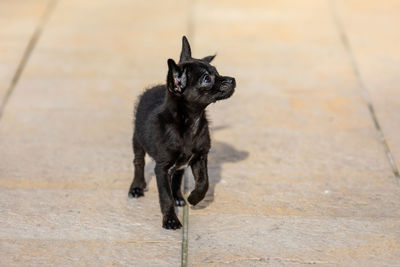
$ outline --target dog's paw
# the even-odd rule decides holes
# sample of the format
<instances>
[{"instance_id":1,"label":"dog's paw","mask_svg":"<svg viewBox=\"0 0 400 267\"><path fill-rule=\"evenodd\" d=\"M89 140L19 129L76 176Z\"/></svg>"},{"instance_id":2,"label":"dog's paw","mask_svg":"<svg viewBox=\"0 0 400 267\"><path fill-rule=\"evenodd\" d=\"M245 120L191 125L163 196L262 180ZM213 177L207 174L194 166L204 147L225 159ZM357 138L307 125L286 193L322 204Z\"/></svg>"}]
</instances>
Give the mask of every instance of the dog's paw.
<instances>
[{"instance_id":1,"label":"dog's paw","mask_svg":"<svg viewBox=\"0 0 400 267\"><path fill-rule=\"evenodd\" d=\"M197 194L192 192L189 196L188 198L188 202L192 205L194 206L198 204L203 198L204 197L202 197Z\"/></svg>"},{"instance_id":2,"label":"dog's paw","mask_svg":"<svg viewBox=\"0 0 400 267\"><path fill-rule=\"evenodd\" d=\"M179 229L183 226L182 225L179 220L176 216L177 215L171 216L172 215L168 216L164 216L163 221L163 228L168 229L172 229L174 230Z\"/></svg>"},{"instance_id":3,"label":"dog's paw","mask_svg":"<svg viewBox=\"0 0 400 267\"><path fill-rule=\"evenodd\" d=\"M131 198L138 198L144 196L144 190L141 188L136 187L134 188L133 188L129 191L128 196Z\"/></svg>"},{"instance_id":4,"label":"dog's paw","mask_svg":"<svg viewBox=\"0 0 400 267\"><path fill-rule=\"evenodd\" d=\"M185 200L181 197L177 197L173 200L175 200L175 206L185 206L186 204Z\"/></svg>"},{"instance_id":5,"label":"dog's paw","mask_svg":"<svg viewBox=\"0 0 400 267\"><path fill-rule=\"evenodd\" d=\"M203 200L207 192L207 188L209 187L203 187L201 188L195 188L190 194L188 198L188 202L192 205L194 206L198 204L199 202Z\"/></svg>"}]
</instances>

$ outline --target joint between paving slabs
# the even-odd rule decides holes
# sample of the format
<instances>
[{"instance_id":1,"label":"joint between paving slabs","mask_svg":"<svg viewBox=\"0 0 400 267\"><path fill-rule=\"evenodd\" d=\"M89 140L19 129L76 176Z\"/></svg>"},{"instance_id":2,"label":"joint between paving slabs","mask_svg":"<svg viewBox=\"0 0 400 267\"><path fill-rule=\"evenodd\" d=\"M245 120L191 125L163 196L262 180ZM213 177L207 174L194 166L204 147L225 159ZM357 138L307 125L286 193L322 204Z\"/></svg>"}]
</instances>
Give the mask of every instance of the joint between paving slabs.
<instances>
[{"instance_id":1,"label":"joint between paving slabs","mask_svg":"<svg viewBox=\"0 0 400 267\"><path fill-rule=\"evenodd\" d=\"M189 206L187 199L188 185L189 180L188 182L189 175L187 170L185 170L184 175L184 190L185 200L187 203L183 208L183 220L182 237L181 258L181 266L184 267L188 266L188 230L189 210L188 206Z\"/></svg>"},{"instance_id":2,"label":"joint between paving slabs","mask_svg":"<svg viewBox=\"0 0 400 267\"><path fill-rule=\"evenodd\" d=\"M10 84L2 100L0 107L0 121L3 114L6 106L20 78L31 55L39 39L48 20L56 5L57 0L49 0L43 13L30 39L26 48L25 49L22 57L15 72Z\"/></svg>"},{"instance_id":3,"label":"joint between paving slabs","mask_svg":"<svg viewBox=\"0 0 400 267\"><path fill-rule=\"evenodd\" d=\"M187 168L184 173L184 177L183 181L184 191L185 200L187 204L183 208L183 221L182 236L181 259L181 267L188 267L188 233L189 211L189 204L187 200L187 196L189 189L189 176ZM194 0L188 0L187 21L186 23L187 27L187 37L192 40L194 35L195 22L194 21Z\"/></svg>"}]
</instances>

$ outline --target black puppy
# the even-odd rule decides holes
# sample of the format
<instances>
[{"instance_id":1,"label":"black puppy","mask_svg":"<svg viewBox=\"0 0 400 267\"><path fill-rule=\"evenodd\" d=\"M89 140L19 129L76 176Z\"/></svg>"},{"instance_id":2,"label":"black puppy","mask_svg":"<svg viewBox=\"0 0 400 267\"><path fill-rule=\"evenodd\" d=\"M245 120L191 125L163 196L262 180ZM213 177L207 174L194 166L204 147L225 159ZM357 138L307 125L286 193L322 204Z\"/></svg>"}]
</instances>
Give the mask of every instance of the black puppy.
<instances>
[{"instance_id":1,"label":"black puppy","mask_svg":"<svg viewBox=\"0 0 400 267\"><path fill-rule=\"evenodd\" d=\"M179 64L168 58L168 67L167 84L154 87L144 92L140 99L136 109L135 129L133 134L134 166L134 178L129 190L129 197L142 197L146 184L144 176L145 153L149 154L156 162L155 169L161 209L163 216L163 227L169 229L177 229L182 226L175 213L174 204L181 207L186 204L181 191L181 183L185 167L190 164L195 181L195 188L188 197L189 204L195 205L203 199L208 189L207 156L211 145L207 119L205 112L206 107L210 104L229 97L233 94L235 86L235 79L231 77L220 76L215 67L209 64L215 56L209 56L202 59L195 59L191 57L191 50L185 35L182 40L182 48Z\"/></svg>"}]
</instances>

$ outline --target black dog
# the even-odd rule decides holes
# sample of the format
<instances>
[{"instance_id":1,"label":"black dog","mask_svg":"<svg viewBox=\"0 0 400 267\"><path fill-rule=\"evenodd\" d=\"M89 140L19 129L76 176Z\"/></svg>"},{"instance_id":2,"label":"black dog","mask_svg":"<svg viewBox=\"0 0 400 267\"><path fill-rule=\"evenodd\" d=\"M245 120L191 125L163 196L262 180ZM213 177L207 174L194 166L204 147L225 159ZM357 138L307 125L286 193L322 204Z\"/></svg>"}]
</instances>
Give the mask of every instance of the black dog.
<instances>
[{"instance_id":1,"label":"black dog","mask_svg":"<svg viewBox=\"0 0 400 267\"><path fill-rule=\"evenodd\" d=\"M163 227L169 229L177 229L182 226L175 213L174 204L181 207L186 204L181 191L181 183L185 167L190 164L195 180L195 189L190 193L188 200L190 204L195 205L203 199L208 189L207 156L211 145L207 119L204 109L210 104L229 97L233 94L236 83L234 78L219 75L215 67L209 64L215 56L209 56L202 59L195 59L191 57L191 50L185 35L182 40L182 48L179 64L168 58L168 67L167 84L154 87L147 90L140 98L136 111L135 129L133 134L134 166L134 178L129 190L129 197L142 197L146 184L144 177L145 153L149 154L156 162L155 171L163 220Z\"/></svg>"}]
</instances>

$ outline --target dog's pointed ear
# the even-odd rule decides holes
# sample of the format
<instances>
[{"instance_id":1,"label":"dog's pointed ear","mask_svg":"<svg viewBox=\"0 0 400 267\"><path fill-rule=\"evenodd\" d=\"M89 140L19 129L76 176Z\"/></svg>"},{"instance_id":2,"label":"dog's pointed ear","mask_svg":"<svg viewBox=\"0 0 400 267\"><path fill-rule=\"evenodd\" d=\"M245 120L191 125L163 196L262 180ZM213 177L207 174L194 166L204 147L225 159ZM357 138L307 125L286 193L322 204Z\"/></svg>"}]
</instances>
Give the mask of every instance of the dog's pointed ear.
<instances>
[{"instance_id":1,"label":"dog's pointed ear","mask_svg":"<svg viewBox=\"0 0 400 267\"><path fill-rule=\"evenodd\" d=\"M191 59L191 49L188 41L186 37L187 36L183 36L182 41L182 48L180 56L180 60L179 63L186 61Z\"/></svg>"},{"instance_id":2,"label":"dog's pointed ear","mask_svg":"<svg viewBox=\"0 0 400 267\"><path fill-rule=\"evenodd\" d=\"M170 92L178 96L182 94L186 85L187 82L186 69L181 70L183 69L177 65L173 59L168 59L168 65L169 71L168 69L167 83L167 87Z\"/></svg>"},{"instance_id":3,"label":"dog's pointed ear","mask_svg":"<svg viewBox=\"0 0 400 267\"><path fill-rule=\"evenodd\" d=\"M215 58L216 54L214 55L212 55L202 58L202 60L207 62L208 63L209 63Z\"/></svg>"}]
</instances>

